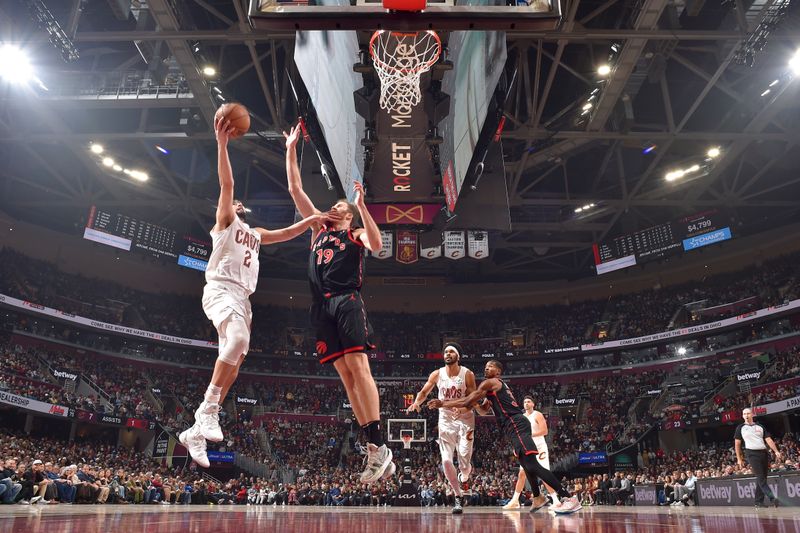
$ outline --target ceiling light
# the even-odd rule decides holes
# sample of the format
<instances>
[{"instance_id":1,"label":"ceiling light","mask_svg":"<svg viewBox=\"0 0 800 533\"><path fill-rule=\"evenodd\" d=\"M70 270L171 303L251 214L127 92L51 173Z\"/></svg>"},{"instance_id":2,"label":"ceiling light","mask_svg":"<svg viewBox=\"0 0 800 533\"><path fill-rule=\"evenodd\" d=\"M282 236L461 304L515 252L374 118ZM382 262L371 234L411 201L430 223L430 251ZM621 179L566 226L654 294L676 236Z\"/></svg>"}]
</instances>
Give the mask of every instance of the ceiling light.
<instances>
[{"instance_id":1,"label":"ceiling light","mask_svg":"<svg viewBox=\"0 0 800 533\"><path fill-rule=\"evenodd\" d=\"M609 75L611 71L611 67L609 65L605 64L600 66L599 66L597 70L598 75L605 77L605 76Z\"/></svg>"},{"instance_id":2,"label":"ceiling light","mask_svg":"<svg viewBox=\"0 0 800 533\"><path fill-rule=\"evenodd\" d=\"M643 154L648 154L655 150L657 147L658 146L654 144L647 147L643 150Z\"/></svg>"},{"instance_id":3,"label":"ceiling light","mask_svg":"<svg viewBox=\"0 0 800 533\"><path fill-rule=\"evenodd\" d=\"M668 181L673 181L680 178L684 176L685 172L682 170L674 170L676 171L669 172L665 175L665 179Z\"/></svg>"},{"instance_id":4,"label":"ceiling light","mask_svg":"<svg viewBox=\"0 0 800 533\"><path fill-rule=\"evenodd\" d=\"M711 147L707 152L707 156L712 159L717 158L721 153L721 151L719 147Z\"/></svg>"},{"instance_id":5,"label":"ceiling light","mask_svg":"<svg viewBox=\"0 0 800 533\"><path fill-rule=\"evenodd\" d=\"M114 164L112 168L116 171L119 172L123 170L123 169L120 165L116 164Z\"/></svg>"},{"instance_id":6,"label":"ceiling light","mask_svg":"<svg viewBox=\"0 0 800 533\"><path fill-rule=\"evenodd\" d=\"M780 80L777 79L770 83L769 87L772 87L778 84Z\"/></svg>"},{"instance_id":7,"label":"ceiling light","mask_svg":"<svg viewBox=\"0 0 800 533\"><path fill-rule=\"evenodd\" d=\"M115 163L113 159L109 157L105 157L102 161L103 165L107 167L112 167Z\"/></svg>"},{"instance_id":8,"label":"ceiling light","mask_svg":"<svg viewBox=\"0 0 800 533\"><path fill-rule=\"evenodd\" d=\"M123 169L123 173L127 175L131 175L131 171L132 170L125 168Z\"/></svg>"},{"instance_id":9,"label":"ceiling light","mask_svg":"<svg viewBox=\"0 0 800 533\"><path fill-rule=\"evenodd\" d=\"M762 92L760 96L763 97L769 94L771 91L770 89L766 89L766 90Z\"/></svg>"},{"instance_id":10,"label":"ceiling light","mask_svg":"<svg viewBox=\"0 0 800 533\"><path fill-rule=\"evenodd\" d=\"M203 74L208 77L212 77L216 75L216 70L214 67L210 66L205 66L202 70Z\"/></svg>"},{"instance_id":11,"label":"ceiling light","mask_svg":"<svg viewBox=\"0 0 800 533\"><path fill-rule=\"evenodd\" d=\"M579 213L583 211L583 209L584 208L580 207L574 210L575 213Z\"/></svg>"},{"instance_id":12,"label":"ceiling light","mask_svg":"<svg viewBox=\"0 0 800 533\"><path fill-rule=\"evenodd\" d=\"M585 111L587 111L591 109L592 108L592 104L590 103L586 103L583 107L582 109Z\"/></svg>"},{"instance_id":13,"label":"ceiling light","mask_svg":"<svg viewBox=\"0 0 800 533\"><path fill-rule=\"evenodd\" d=\"M687 351L688 350L684 347L679 347L677 351L680 356L686 355Z\"/></svg>"},{"instance_id":14,"label":"ceiling light","mask_svg":"<svg viewBox=\"0 0 800 533\"><path fill-rule=\"evenodd\" d=\"M93 143L90 147L91 152L95 154L99 154L103 153L104 149L105 148L101 145L96 143Z\"/></svg>"},{"instance_id":15,"label":"ceiling light","mask_svg":"<svg viewBox=\"0 0 800 533\"><path fill-rule=\"evenodd\" d=\"M686 172L698 172L696 171L700 170L700 166L697 164L695 164L693 165L687 169L686 168Z\"/></svg>"},{"instance_id":16,"label":"ceiling light","mask_svg":"<svg viewBox=\"0 0 800 533\"><path fill-rule=\"evenodd\" d=\"M12 83L25 83L34 78L33 71L27 56L22 50L15 46L6 44L0 47L0 77Z\"/></svg>"},{"instance_id":17,"label":"ceiling light","mask_svg":"<svg viewBox=\"0 0 800 533\"><path fill-rule=\"evenodd\" d=\"M134 170L130 171L130 176L135 179L142 182L146 181L150 178L149 177L146 173L138 170Z\"/></svg>"},{"instance_id":18,"label":"ceiling light","mask_svg":"<svg viewBox=\"0 0 800 533\"><path fill-rule=\"evenodd\" d=\"M155 148L160 152L166 155L170 153L169 150L168 150L164 148L159 145L155 145Z\"/></svg>"},{"instance_id":19,"label":"ceiling light","mask_svg":"<svg viewBox=\"0 0 800 533\"><path fill-rule=\"evenodd\" d=\"M789 66L796 75L800 75L800 50L799 48L789 62Z\"/></svg>"}]
</instances>

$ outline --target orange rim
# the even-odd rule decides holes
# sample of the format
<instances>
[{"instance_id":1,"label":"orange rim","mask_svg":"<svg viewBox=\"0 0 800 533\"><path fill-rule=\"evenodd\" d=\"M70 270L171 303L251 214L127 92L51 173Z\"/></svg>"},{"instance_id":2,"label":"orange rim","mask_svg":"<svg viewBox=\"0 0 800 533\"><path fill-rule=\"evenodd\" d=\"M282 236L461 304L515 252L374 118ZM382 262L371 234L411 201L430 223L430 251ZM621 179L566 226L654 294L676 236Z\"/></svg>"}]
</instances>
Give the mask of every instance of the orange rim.
<instances>
[{"instance_id":1,"label":"orange rim","mask_svg":"<svg viewBox=\"0 0 800 533\"><path fill-rule=\"evenodd\" d=\"M389 72L402 73L412 73L426 70L433 66L440 57L442 49L441 39L435 31L431 30L424 31L436 40L436 54L429 60L421 63L417 67L402 69L390 66L384 61L376 57L374 44L377 38L387 30L378 30L374 32L369 44L370 54L375 64L379 65L381 69ZM420 32L402 32L390 31L391 36L418 36Z\"/></svg>"}]
</instances>

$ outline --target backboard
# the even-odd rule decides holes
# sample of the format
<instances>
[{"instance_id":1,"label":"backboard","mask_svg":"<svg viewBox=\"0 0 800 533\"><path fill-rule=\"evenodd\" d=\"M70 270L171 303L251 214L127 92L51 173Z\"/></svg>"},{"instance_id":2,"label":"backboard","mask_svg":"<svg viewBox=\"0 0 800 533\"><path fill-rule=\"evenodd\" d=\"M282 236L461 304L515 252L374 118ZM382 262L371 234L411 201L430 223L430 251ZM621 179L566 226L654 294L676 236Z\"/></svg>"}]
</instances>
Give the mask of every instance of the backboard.
<instances>
[{"instance_id":1,"label":"backboard","mask_svg":"<svg viewBox=\"0 0 800 533\"><path fill-rule=\"evenodd\" d=\"M427 421L424 419L387 419L387 432L388 434L387 441L398 443L402 442L401 436L410 432L412 433L412 443L425 443L427 440Z\"/></svg>"},{"instance_id":2,"label":"backboard","mask_svg":"<svg viewBox=\"0 0 800 533\"><path fill-rule=\"evenodd\" d=\"M441 30L487 30L520 31L553 30L558 26L561 16L560 3L556 0L517 0L515 5L508 6L506 0L428 0L426 9L421 12L390 12L384 8L381 0L251 0L249 16L252 26L259 30L283 31L290 30L373 30L382 29L415 31L428 29Z\"/></svg>"}]
</instances>

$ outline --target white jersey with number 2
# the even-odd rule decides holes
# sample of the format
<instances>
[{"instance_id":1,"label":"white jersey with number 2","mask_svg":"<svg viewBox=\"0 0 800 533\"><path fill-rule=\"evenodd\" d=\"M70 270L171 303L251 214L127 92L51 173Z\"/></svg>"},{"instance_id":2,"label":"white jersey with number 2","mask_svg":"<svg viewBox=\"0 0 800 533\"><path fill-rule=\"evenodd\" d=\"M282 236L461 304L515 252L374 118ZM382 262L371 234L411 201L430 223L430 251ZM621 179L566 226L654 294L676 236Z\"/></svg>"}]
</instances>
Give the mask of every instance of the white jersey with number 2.
<instances>
[{"instance_id":1,"label":"white jersey with number 2","mask_svg":"<svg viewBox=\"0 0 800 533\"><path fill-rule=\"evenodd\" d=\"M218 232L211 231L213 248L208 263L205 276L207 282L218 282L235 284L245 290L248 296L256 290L259 270L259 262L260 234L235 215L233 222L225 230Z\"/></svg>"}]
</instances>

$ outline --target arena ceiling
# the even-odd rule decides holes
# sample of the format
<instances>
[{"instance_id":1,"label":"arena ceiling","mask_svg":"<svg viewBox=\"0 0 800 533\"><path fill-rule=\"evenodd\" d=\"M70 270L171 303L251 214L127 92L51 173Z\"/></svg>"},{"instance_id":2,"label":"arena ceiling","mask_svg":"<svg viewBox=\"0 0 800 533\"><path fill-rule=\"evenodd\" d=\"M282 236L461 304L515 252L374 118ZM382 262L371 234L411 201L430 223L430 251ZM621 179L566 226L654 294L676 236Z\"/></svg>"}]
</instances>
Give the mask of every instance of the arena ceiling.
<instances>
[{"instance_id":1,"label":"arena ceiling","mask_svg":"<svg viewBox=\"0 0 800 533\"><path fill-rule=\"evenodd\" d=\"M508 34L508 74L515 79L507 103L503 143L513 231L490 236L491 258L483 261L421 261L410 267L390 261L371 261L369 269L373 275L444 276L455 281L565 278L593 275L592 243L712 208L725 212L740 235L797 220L800 209L800 129L799 82L787 72L787 61L800 45L800 9L784 0L676 0L569 0L565 5L561 30ZM47 89L0 86L0 141L2 189L0 207L9 214L78 235L91 205L120 210L183 231L199 234L211 227L217 192L215 144L209 125L218 103L200 69L210 63L217 69L216 84L228 97L247 104L263 137L251 137L231 145L238 191L256 221L271 227L291 223L295 212L286 188L281 131L298 115L285 72L295 72L292 60L295 34L257 33L248 24L246 2L226 0L13 0L0 6L1 41L22 45L34 60L37 74ZM137 98L116 90L122 72L132 77L161 68L186 80L181 86L167 83ZM268 273L303 277L308 243L297 241L270 251ZM88 149L92 142L101 142L109 155L146 169L152 179L142 184L108 171ZM710 147L722 148L708 173L669 182L664 173L703 157ZM48 42L47 21L35 25L33 14L49 11L74 45L80 59L67 60L70 42ZM597 84L603 84L591 114L580 114ZM612 56L613 74L604 81L595 70ZM589 204L595 206L576 214L576 209ZM171 151L167 159L155 146Z\"/></svg>"}]
</instances>

